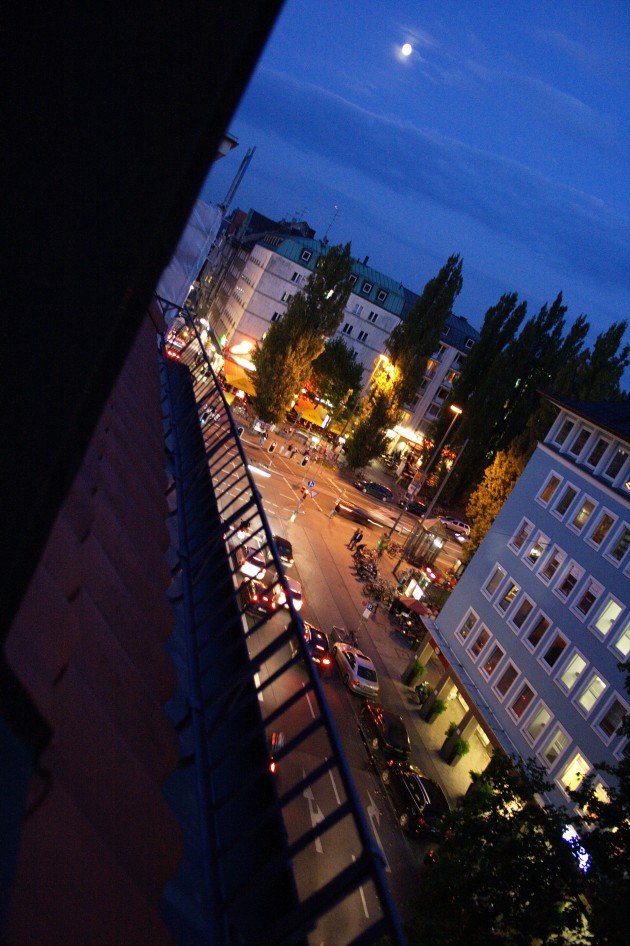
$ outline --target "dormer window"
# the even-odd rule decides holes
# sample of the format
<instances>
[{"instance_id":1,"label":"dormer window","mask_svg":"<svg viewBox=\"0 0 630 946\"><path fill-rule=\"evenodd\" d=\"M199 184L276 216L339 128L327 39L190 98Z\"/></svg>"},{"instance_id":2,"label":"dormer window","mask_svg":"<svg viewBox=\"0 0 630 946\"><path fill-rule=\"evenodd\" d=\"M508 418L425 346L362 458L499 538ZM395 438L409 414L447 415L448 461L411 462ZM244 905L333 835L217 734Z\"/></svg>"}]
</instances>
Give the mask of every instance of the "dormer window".
<instances>
[{"instance_id":1,"label":"dormer window","mask_svg":"<svg viewBox=\"0 0 630 946\"><path fill-rule=\"evenodd\" d=\"M470 349L474 346L474 339L470 338L467 338L465 344L465 348L469 350Z\"/></svg>"},{"instance_id":2,"label":"dormer window","mask_svg":"<svg viewBox=\"0 0 630 946\"><path fill-rule=\"evenodd\" d=\"M312 251L307 249L304 249L301 254L300 259L302 261L306 262L310 261L310 260L312 256Z\"/></svg>"},{"instance_id":3,"label":"dormer window","mask_svg":"<svg viewBox=\"0 0 630 946\"><path fill-rule=\"evenodd\" d=\"M356 274L352 273L349 277L349 281L351 286L354 286L356 283L358 278Z\"/></svg>"},{"instance_id":4,"label":"dormer window","mask_svg":"<svg viewBox=\"0 0 630 946\"><path fill-rule=\"evenodd\" d=\"M385 302L388 296L388 292L386 290L380 289L377 294L377 301L383 303Z\"/></svg>"},{"instance_id":5,"label":"dormer window","mask_svg":"<svg viewBox=\"0 0 630 946\"><path fill-rule=\"evenodd\" d=\"M371 292L373 288L373 284L366 280L363 283L361 290L362 293L367 295Z\"/></svg>"}]
</instances>

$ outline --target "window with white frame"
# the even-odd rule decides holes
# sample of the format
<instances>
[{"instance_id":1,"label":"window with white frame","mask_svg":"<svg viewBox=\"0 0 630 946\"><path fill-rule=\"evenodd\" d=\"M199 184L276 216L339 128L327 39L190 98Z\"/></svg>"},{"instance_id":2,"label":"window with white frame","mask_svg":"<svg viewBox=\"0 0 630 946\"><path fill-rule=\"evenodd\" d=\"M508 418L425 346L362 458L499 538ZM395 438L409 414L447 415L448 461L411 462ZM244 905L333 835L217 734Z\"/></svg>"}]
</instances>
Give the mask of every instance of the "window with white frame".
<instances>
[{"instance_id":1,"label":"window with white frame","mask_svg":"<svg viewBox=\"0 0 630 946\"><path fill-rule=\"evenodd\" d=\"M347 335L351 335L353 330L353 326L349 323L346 322L341 330L343 334Z\"/></svg>"},{"instance_id":2,"label":"window with white frame","mask_svg":"<svg viewBox=\"0 0 630 946\"><path fill-rule=\"evenodd\" d=\"M544 762L551 768L569 745L569 736L560 725L556 725L553 730L549 740L545 743L540 755Z\"/></svg>"},{"instance_id":3,"label":"window with white frame","mask_svg":"<svg viewBox=\"0 0 630 946\"><path fill-rule=\"evenodd\" d=\"M473 642L469 647L468 650L469 657L474 661L478 659L482 651L489 641L491 636L490 632L486 626L482 625Z\"/></svg>"},{"instance_id":4,"label":"window with white frame","mask_svg":"<svg viewBox=\"0 0 630 946\"><path fill-rule=\"evenodd\" d=\"M373 288L373 284L366 280L365 280L361 288L361 292L364 294L368 294L371 292Z\"/></svg>"},{"instance_id":5,"label":"window with white frame","mask_svg":"<svg viewBox=\"0 0 630 946\"><path fill-rule=\"evenodd\" d=\"M552 473L540 493L537 498L540 503L546 506L551 500L555 494L562 480L562 478L556 474Z\"/></svg>"},{"instance_id":6,"label":"window with white frame","mask_svg":"<svg viewBox=\"0 0 630 946\"><path fill-rule=\"evenodd\" d=\"M588 497L584 497L578 509L570 522L570 528L574 529L577 532L581 532L591 516L596 507L596 503Z\"/></svg>"},{"instance_id":7,"label":"window with white frame","mask_svg":"<svg viewBox=\"0 0 630 946\"><path fill-rule=\"evenodd\" d=\"M377 322L378 317L378 313L372 310L370 312L367 317L367 321L373 324Z\"/></svg>"},{"instance_id":8,"label":"window with white frame","mask_svg":"<svg viewBox=\"0 0 630 946\"><path fill-rule=\"evenodd\" d=\"M456 636L459 637L462 642L466 641L478 620L477 614L473 611L469 610L464 620L456 632Z\"/></svg>"},{"instance_id":9,"label":"window with white frame","mask_svg":"<svg viewBox=\"0 0 630 946\"><path fill-rule=\"evenodd\" d=\"M532 651L536 649L551 626L551 621L546 615L541 612L533 622L531 627L527 633L524 641L527 647Z\"/></svg>"},{"instance_id":10,"label":"window with white frame","mask_svg":"<svg viewBox=\"0 0 630 946\"><path fill-rule=\"evenodd\" d=\"M582 675L588 665L587 660L577 651L575 651L564 668L558 676L557 681L562 688L567 692L571 691Z\"/></svg>"},{"instance_id":11,"label":"window with white frame","mask_svg":"<svg viewBox=\"0 0 630 946\"><path fill-rule=\"evenodd\" d=\"M272 322L279 321L281 318L281 313L275 311L272 313L271 320Z\"/></svg>"},{"instance_id":12,"label":"window with white frame","mask_svg":"<svg viewBox=\"0 0 630 946\"><path fill-rule=\"evenodd\" d=\"M615 649L626 661L630 655L630 621L628 621L621 633L613 645Z\"/></svg>"},{"instance_id":13,"label":"window with white frame","mask_svg":"<svg viewBox=\"0 0 630 946\"><path fill-rule=\"evenodd\" d=\"M495 607L504 615L516 597L520 589L519 585L510 580L508 584L499 598L495 603Z\"/></svg>"},{"instance_id":14,"label":"window with white frame","mask_svg":"<svg viewBox=\"0 0 630 946\"><path fill-rule=\"evenodd\" d=\"M610 545L605 552L605 556L618 564L623 560L630 545L630 527L624 523L623 527L617 534Z\"/></svg>"},{"instance_id":15,"label":"window with white frame","mask_svg":"<svg viewBox=\"0 0 630 946\"><path fill-rule=\"evenodd\" d=\"M349 277L349 282L352 287L356 284L358 278L356 274L352 273Z\"/></svg>"},{"instance_id":16,"label":"window with white frame","mask_svg":"<svg viewBox=\"0 0 630 946\"><path fill-rule=\"evenodd\" d=\"M481 673L488 679L493 674L501 660L504 656L505 652L501 646L496 643L491 649L489 655L484 660L482 666L479 667Z\"/></svg>"},{"instance_id":17,"label":"window with white frame","mask_svg":"<svg viewBox=\"0 0 630 946\"><path fill-rule=\"evenodd\" d=\"M588 541L595 546L600 547L602 543L609 533L617 518L605 511L601 515L593 531L589 536Z\"/></svg>"},{"instance_id":18,"label":"window with white frame","mask_svg":"<svg viewBox=\"0 0 630 946\"><path fill-rule=\"evenodd\" d=\"M517 530L510 540L508 545L515 551L519 552L528 539L533 529L533 524L527 519L523 519Z\"/></svg>"},{"instance_id":19,"label":"window with white frame","mask_svg":"<svg viewBox=\"0 0 630 946\"><path fill-rule=\"evenodd\" d=\"M597 671L593 671L586 685L575 702L578 707L587 715L591 712L607 688L607 684Z\"/></svg>"},{"instance_id":20,"label":"window with white frame","mask_svg":"<svg viewBox=\"0 0 630 946\"><path fill-rule=\"evenodd\" d=\"M300 255L300 259L305 262L311 261L310 260L312 256L312 251L307 249L304 249Z\"/></svg>"},{"instance_id":21,"label":"window with white frame","mask_svg":"<svg viewBox=\"0 0 630 946\"><path fill-rule=\"evenodd\" d=\"M604 476L610 480L614 481L623 467L628 456L628 453L624 448L618 447L603 473Z\"/></svg>"},{"instance_id":22,"label":"window with white frame","mask_svg":"<svg viewBox=\"0 0 630 946\"><path fill-rule=\"evenodd\" d=\"M565 600L569 598L575 587L582 577L584 573L584 568L574 561L572 561L554 590L557 595Z\"/></svg>"},{"instance_id":23,"label":"window with white frame","mask_svg":"<svg viewBox=\"0 0 630 946\"><path fill-rule=\"evenodd\" d=\"M492 689L496 694L499 700L503 700L515 682L520 675L519 671L511 661L500 675Z\"/></svg>"},{"instance_id":24,"label":"window with white frame","mask_svg":"<svg viewBox=\"0 0 630 946\"><path fill-rule=\"evenodd\" d=\"M565 419L554 438L553 442L559 446L562 446L575 426L573 421Z\"/></svg>"},{"instance_id":25,"label":"window with white frame","mask_svg":"<svg viewBox=\"0 0 630 946\"><path fill-rule=\"evenodd\" d=\"M542 662L544 666L550 670L555 666L565 650L567 646L567 639L560 633L556 631L551 642L546 648L542 657Z\"/></svg>"},{"instance_id":26,"label":"window with white frame","mask_svg":"<svg viewBox=\"0 0 630 946\"><path fill-rule=\"evenodd\" d=\"M292 275L291 280L295 283L299 283L300 279L300 274L296 271L294 271Z\"/></svg>"},{"instance_id":27,"label":"window with white frame","mask_svg":"<svg viewBox=\"0 0 630 946\"><path fill-rule=\"evenodd\" d=\"M388 295L388 291L381 289L377 292L377 301L381 303L384 303L387 299Z\"/></svg>"},{"instance_id":28,"label":"window with white frame","mask_svg":"<svg viewBox=\"0 0 630 946\"><path fill-rule=\"evenodd\" d=\"M483 589L483 591L489 599L495 592L505 577L506 573L498 564Z\"/></svg>"},{"instance_id":29,"label":"window with white frame","mask_svg":"<svg viewBox=\"0 0 630 946\"><path fill-rule=\"evenodd\" d=\"M586 428L582 428L577 435L569 447L569 451L573 456L578 457L582 452L591 435L592 431Z\"/></svg>"},{"instance_id":30,"label":"window with white frame","mask_svg":"<svg viewBox=\"0 0 630 946\"><path fill-rule=\"evenodd\" d=\"M564 769L559 777L559 781L567 792L576 791L583 779L588 773L590 769L590 764L578 751Z\"/></svg>"},{"instance_id":31,"label":"window with white frame","mask_svg":"<svg viewBox=\"0 0 630 946\"><path fill-rule=\"evenodd\" d=\"M361 315L361 314L363 310L363 306L360 304L354 304L352 308L352 314L357 315Z\"/></svg>"},{"instance_id":32,"label":"window with white frame","mask_svg":"<svg viewBox=\"0 0 630 946\"><path fill-rule=\"evenodd\" d=\"M619 617L623 609L621 603L613 596L609 594L606 598L604 605L591 626L601 637L606 637Z\"/></svg>"},{"instance_id":33,"label":"window with white frame","mask_svg":"<svg viewBox=\"0 0 630 946\"><path fill-rule=\"evenodd\" d=\"M281 299L281 301L283 301L287 303L287 304L292 300L293 296L289 293L286 291L282 294Z\"/></svg>"},{"instance_id":34,"label":"window with white frame","mask_svg":"<svg viewBox=\"0 0 630 946\"><path fill-rule=\"evenodd\" d=\"M522 629L526 621L532 612L534 607L534 602L526 596L522 596L518 605L509 619L509 623L518 631Z\"/></svg>"},{"instance_id":35,"label":"window with white frame","mask_svg":"<svg viewBox=\"0 0 630 946\"><path fill-rule=\"evenodd\" d=\"M535 568L546 551L549 543L549 538L541 532L539 532L524 559L525 564L532 569Z\"/></svg>"},{"instance_id":36,"label":"window with white frame","mask_svg":"<svg viewBox=\"0 0 630 946\"><path fill-rule=\"evenodd\" d=\"M438 416L440 412L440 406L436 404L430 404L426 411L424 415L428 418L433 418Z\"/></svg>"},{"instance_id":37,"label":"window with white frame","mask_svg":"<svg viewBox=\"0 0 630 946\"><path fill-rule=\"evenodd\" d=\"M592 468L596 468L600 462L610 443L610 442L605 439L600 437L597 441L594 447L593 447L585 461L586 465Z\"/></svg>"},{"instance_id":38,"label":"window with white frame","mask_svg":"<svg viewBox=\"0 0 630 946\"><path fill-rule=\"evenodd\" d=\"M364 342L366 341L368 337L368 333L366 331L362 330L358 333L357 337L358 341Z\"/></svg>"},{"instance_id":39,"label":"window with white frame","mask_svg":"<svg viewBox=\"0 0 630 946\"><path fill-rule=\"evenodd\" d=\"M616 696L596 725L596 727L601 733L608 744L616 735L619 735L619 729L628 713L627 706Z\"/></svg>"},{"instance_id":40,"label":"window with white frame","mask_svg":"<svg viewBox=\"0 0 630 946\"><path fill-rule=\"evenodd\" d=\"M586 583L577 594L576 599L571 609L581 621L588 615L603 592L603 586L598 582L593 579L589 578Z\"/></svg>"},{"instance_id":41,"label":"window with white frame","mask_svg":"<svg viewBox=\"0 0 630 946\"><path fill-rule=\"evenodd\" d=\"M509 707L509 713L518 720L521 719L533 701L536 695L534 691L528 683L524 682Z\"/></svg>"},{"instance_id":42,"label":"window with white frame","mask_svg":"<svg viewBox=\"0 0 630 946\"><path fill-rule=\"evenodd\" d=\"M465 342L465 348L469 350L470 349L474 346L475 342L475 340L471 338L467 338Z\"/></svg>"},{"instance_id":43,"label":"window with white frame","mask_svg":"<svg viewBox=\"0 0 630 946\"><path fill-rule=\"evenodd\" d=\"M549 555L543 567L538 573L539 578L546 583L550 582L566 558L566 554L556 546Z\"/></svg>"},{"instance_id":44,"label":"window with white frame","mask_svg":"<svg viewBox=\"0 0 630 946\"><path fill-rule=\"evenodd\" d=\"M532 745L539 739L552 719L552 714L545 704L540 702L537 707L530 717L529 721L523 728L522 732L528 742Z\"/></svg>"},{"instance_id":45,"label":"window with white frame","mask_svg":"<svg viewBox=\"0 0 630 946\"><path fill-rule=\"evenodd\" d=\"M554 514L561 518L565 515L567 511L572 504L579 491L570 484L566 484L562 493L558 501L552 510Z\"/></svg>"}]
</instances>

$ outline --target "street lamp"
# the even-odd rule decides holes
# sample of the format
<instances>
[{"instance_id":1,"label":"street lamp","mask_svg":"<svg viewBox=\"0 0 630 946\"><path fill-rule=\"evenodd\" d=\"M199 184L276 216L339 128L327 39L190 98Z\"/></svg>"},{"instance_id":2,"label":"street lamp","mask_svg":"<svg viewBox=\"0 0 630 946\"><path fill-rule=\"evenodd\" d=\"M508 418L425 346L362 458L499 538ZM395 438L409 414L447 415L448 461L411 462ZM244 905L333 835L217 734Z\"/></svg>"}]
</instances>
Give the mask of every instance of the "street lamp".
<instances>
[{"instance_id":1,"label":"street lamp","mask_svg":"<svg viewBox=\"0 0 630 946\"><path fill-rule=\"evenodd\" d=\"M442 439L430 458L422 473L418 486L408 498L390 530L387 537L387 541L390 540L400 520L408 508L409 504L415 495L419 493L426 480L428 474L433 465L440 455L443 447L453 427L459 416L463 413L462 409L452 404L450 408L454 415Z\"/></svg>"}]
</instances>

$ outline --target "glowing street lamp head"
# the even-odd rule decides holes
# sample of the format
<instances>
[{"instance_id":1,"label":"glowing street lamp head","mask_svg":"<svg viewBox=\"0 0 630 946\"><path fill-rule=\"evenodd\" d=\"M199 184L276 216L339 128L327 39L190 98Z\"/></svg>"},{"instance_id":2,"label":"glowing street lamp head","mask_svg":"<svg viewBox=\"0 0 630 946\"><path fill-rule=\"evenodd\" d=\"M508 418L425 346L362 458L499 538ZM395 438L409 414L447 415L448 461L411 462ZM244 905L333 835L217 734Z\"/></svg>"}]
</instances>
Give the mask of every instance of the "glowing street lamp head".
<instances>
[{"instance_id":1,"label":"glowing street lamp head","mask_svg":"<svg viewBox=\"0 0 630 946\"><path fill-rule=\"evenodd\" d=\"M461 415L464 411L462 409L454 405L450 405L450 410L457 415Z\"/></svg>"}]
</instances>

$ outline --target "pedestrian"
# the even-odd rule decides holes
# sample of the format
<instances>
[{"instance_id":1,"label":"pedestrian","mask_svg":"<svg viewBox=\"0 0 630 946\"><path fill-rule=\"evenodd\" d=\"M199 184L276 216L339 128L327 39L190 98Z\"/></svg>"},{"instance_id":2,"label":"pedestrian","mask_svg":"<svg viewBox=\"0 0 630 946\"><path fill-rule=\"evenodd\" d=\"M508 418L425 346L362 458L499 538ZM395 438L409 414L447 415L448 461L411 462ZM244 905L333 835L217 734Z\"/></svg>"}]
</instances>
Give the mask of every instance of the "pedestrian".
<instances>
[{"instance_id":1,"label":"pedestrian","mask_svg":"<svg viewBox=\"0 0 630 946\"><path fill-rule=\"evenodd\" d=\"M363 537L363 532L358 528L353 534L347 546L350 550L354 550L355 546L360 542Z\"/></svg>"}]
</instances>

